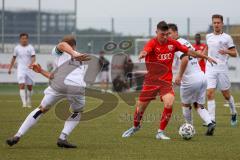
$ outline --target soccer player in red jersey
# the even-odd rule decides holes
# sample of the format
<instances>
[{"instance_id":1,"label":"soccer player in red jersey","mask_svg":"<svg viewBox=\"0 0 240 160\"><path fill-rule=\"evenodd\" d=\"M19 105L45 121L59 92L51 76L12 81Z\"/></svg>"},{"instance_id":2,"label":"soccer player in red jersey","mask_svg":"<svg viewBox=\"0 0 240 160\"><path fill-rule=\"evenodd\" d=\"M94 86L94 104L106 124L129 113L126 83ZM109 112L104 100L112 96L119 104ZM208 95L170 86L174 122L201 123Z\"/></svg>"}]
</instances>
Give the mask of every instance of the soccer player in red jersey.
<instances>
[{"instance_id":1,"label":"soccer player in red jersey","mask_svg":"<svg viewBox=\"0 0 240 160\"><path fill-rule=\"evenodd\" d=\"M193 47L197 50L195 51L200 51L201 52L206 48L206 44L205 43L201 43L201 35L200 34L196 34L195 37L195 44L193 44ZM205 59L200 58L199 60L199 64L201 68L201 70L205 73L206 62Z\"/></svg>"},{"instance_id":2,"label":"soccer player in red jersey","mask_svg":"<svg viewBox=\"0 0 240 160\"><path fill-rule=\"evenodd\" d=\"M148 72L145 77L142 90L139 97L134 115L134 126L123 133L122 137L129 137L139 130L141 126L140 123L145 110L150 102L150 101L155 99L155 97L159 94L162 101L164 105L164 108L160 122L160 124L156 138L159 139L170 139L169 137L165 136L164 131L172 114L172 107L174 100L174 92L172 86L172 65L174 57L174 53L177 51L180 51L188 55L194 56L198 56L201 58L206 58L210 63L215 63L215 61L207 56L194 51L189 50L186 46L181 45L178 41L168 38L168 30L169 28L166 22L162 21L158 23L156 32L157 36L149 41L145 46L142 52L140 52L139 59L145 58L146 67Z\"/></svg>"}]
</instances>

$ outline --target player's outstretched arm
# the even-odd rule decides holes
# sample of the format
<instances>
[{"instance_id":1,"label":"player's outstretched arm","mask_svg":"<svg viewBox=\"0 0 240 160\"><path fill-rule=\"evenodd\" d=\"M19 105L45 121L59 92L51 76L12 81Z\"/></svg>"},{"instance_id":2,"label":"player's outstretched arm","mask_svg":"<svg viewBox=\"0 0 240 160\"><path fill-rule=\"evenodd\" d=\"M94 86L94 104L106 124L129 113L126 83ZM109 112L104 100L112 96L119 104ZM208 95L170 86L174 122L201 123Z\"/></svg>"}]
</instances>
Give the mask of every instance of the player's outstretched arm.
<instances>
[{"instance_id":1,"label":"player's outstretched arm","mask_svg":"<svg viewBox=\"0 0 240 160\"><path fill-rule=\"evenodd\" d=\"M40 65L41 64L35 63L33 64L32 64L28 67L31 69L35 72L38 73L42 74L43 76L49 79L53 79L54 78L52 73L44 70L42 68Z\"/></svg>"},{"instance_id":2,"label":"player's outstretched arm","mask_svg":"<svg viewBox=\"0 0 240 160\"><path fill-rule=\"evenodd\" d=\"M91 59L90 55L82 53L80 53L74 50L68 43L64 42L60 42L57 46L57 48L60 52L64 52L71 55L75 60L80 61L87 61L91 60Z\"/></svg>"},{"instance_id":3,"label":"player's outstretched arm","mask_svg":"<svg viewBox=\"0 0 240 160\"><path fill-rule=\"evenodd\" d=\"M11 74L12 67L14 66L16 60L16 56L13 56L11 60L8 72L8 74Z\"/></svg>"},{"instance_id":4,"label":"player's outstretched arm","mask_svg":"<svg viewBox=\"0 0 240 160\"><path fill-rule=\"evenodd\" d=\"M220 50L219 49L219 53L223 55L226 54L227 54L232 57L237 57L238 53L236 48L230 48L232 49Z\"/></svg>"},{"instance_id":5,"label":"player's outstretched arm","mask_svg":"<svg viewBox=\"0 0 240 160\"><path fill-rule=\"evenodd\" d=\"M36 61L36 57L37 56L33 55L31 57L31 64L34 64Z\"/></svg>"},{"instance_id":6,"label":"player's outstretched arm","mask_svg":"<svg viewBox=\"0 0 240 160\"><path fill-rule=\"evenodd\" d=\"M208 61L213 65L213 64L217 64L217 62L213 59L210 57L207 56L207 55L191 50L189 50L187 54L194 57L206 59Z\"/></svg>"},{"instance_id":7,"label":"player's outstretched arm","mask_svg":"<svg viewBox=\"0 0 240 160\"><path fill-rule=\"evenodd\" d=\"M180 85L181 83L182 78L185 71L186 70L189 59L188 56L184 56L181 58L181 62L179 71L175 79L175 83L176 85Z\"/></svg>"}]
</instances>

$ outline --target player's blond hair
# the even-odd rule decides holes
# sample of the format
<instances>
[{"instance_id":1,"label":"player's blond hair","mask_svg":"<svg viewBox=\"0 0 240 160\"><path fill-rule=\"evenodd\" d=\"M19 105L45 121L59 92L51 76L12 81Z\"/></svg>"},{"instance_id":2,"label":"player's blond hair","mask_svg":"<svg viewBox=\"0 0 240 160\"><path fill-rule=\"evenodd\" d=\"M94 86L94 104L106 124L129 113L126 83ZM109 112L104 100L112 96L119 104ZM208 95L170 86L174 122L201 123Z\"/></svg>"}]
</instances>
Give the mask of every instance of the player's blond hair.
<instances>
[{"instance_id":1,"label":"player's blond hair","mask_svg":"<svg viewBox=\"0 0 240 160\"><path fill-rule=\"evenodd\" d=\"M62 40L61 41L61 42L65 42L69 44L69 45L73 47L76 46L76 37L72 35L68 35L64 36Z\"/></svg>"}]
</instances>

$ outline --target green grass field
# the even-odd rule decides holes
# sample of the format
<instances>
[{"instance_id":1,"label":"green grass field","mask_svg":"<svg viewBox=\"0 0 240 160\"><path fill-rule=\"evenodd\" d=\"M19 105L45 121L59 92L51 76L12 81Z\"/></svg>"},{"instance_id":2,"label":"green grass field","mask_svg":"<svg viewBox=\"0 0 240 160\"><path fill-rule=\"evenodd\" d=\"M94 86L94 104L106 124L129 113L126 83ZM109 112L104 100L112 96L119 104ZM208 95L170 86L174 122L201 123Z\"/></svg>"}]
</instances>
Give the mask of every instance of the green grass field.
<instances>
[{"instance_id":1,"label":"green grass field","mask_svg":"<svg viewBox=\"0 0 240 160\"><path fill-rule=\"evenodd\" d=\"M176 102L174 106L174 114L165 133L172 138L170 141L159 141L154 138L159 124L159 114L163 107L159 100L153 101L150 105L145 115L145 121L142 130L134 136L127 139L121 138L121 134L132 125L132 115L135 109L127 105L124 101L120 100L117 108L111 112L105 115L89 121L80 122L80 124L71 135L69 141L78 145L78 149L61 149L56 146L56 141L63 127L64 121L58 119L55 115L54 109L42 117L37 125L32 128L21 140L17 145L11 148L5 144L5 140L10 136L14 135L21 123L32 109L22 108L21 105L17 87L9 85L0 87L0 160L58 160L109 159L142 159L146 160L151 159L174 160L202 160L206 159L217 160L240 160L240 131L239 126L234 128L230 126L229 108L223 106L224 102L223 98L218 93L217 98L217 127L214 137L208 137L204 136L206 128L202 126L202 122L194 110L194 125L197 133L193 139L189 141L182 140L178 134L178 128L183 122L179 99L177 94ZM35 87L36 92L33 97L33 105L37 107L43 97L42 92L43 86ZM86 110L90 110L99 104L99 100L87 97ZM234 93L236 102L240 102L240 93Z\"/></svg>"}]
</instances>

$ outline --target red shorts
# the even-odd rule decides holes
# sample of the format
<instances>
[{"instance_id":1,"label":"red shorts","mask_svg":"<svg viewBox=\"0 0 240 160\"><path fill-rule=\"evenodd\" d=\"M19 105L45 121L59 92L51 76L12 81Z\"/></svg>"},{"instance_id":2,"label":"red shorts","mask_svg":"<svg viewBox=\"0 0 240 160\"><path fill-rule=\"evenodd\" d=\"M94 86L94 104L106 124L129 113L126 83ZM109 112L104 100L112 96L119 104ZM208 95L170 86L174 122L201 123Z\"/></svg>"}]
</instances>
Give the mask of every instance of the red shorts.
<instances>
[{"instance_id":1,"label":"red shorts","mask_svg":"<svg viewBox=\"0 0 240 160\"><path fill-rule=\"evenodd\" d=\"M156 99L156 95L157 97L158 93L162 102L162 96L163 96L169 93L173 95L173 96L175 95L174 92L172 85L172 83L163 83L165 84L161 84L157 86L152 85L148 85L144 84L141 92L139 97L139 101L144 102L146 102Z\"/></svg>"}]
</instances>

